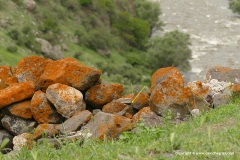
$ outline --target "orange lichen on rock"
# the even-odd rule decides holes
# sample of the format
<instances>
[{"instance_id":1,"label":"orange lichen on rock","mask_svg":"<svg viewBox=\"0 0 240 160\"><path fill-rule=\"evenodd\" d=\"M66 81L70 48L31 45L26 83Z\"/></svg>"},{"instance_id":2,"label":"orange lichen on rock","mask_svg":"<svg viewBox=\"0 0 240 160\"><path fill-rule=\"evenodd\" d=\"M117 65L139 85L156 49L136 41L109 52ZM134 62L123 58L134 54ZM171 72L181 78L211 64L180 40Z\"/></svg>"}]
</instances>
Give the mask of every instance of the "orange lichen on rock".
<instances>
[{"instance_id":1,"label":"orange lichen on rock","mask_svg":"<svg viewBox=\"0 0 240 160\"><path fill-rule=\"evenodd\" d=\"M15 71L14 75L18 80L18 82L33 81L35 84L37 89L41 88L40 87L40 77L43 73L44 70L46 66L49 62L52 62L52 60L50 59L43 58L39 56L29 56L31 57L22 58L19 62L15 69Z\"/></svg>"},{"instance_id":2,"label":"orange lichen on rock","mask_svg":"<svg viewBox=\"0 0 240 160\"><path fill-rule=\"evenodd\" d=\"M12 115L13 115L23 118L27 119L31 119L32 118L31 105L31 100L27 100L25 101L19 102L11 105L8 107L7 107Z\"/></svg>"},{"instance_id":3,"label":"orange lichen on rock","mask_svg":"<svg viewBox=\"0 0 240 160\"><path fill-rule=\"evenodd\" d=\"M228 88L232 91L236 93L239 93L240 91L240 84L233 84L235 85L230 85Z\"/></svg>"},{"instance_id":4,"label":"orange lichen on rock","mask_svg":"<svg viewBox=\"0 0 240 160\"><path fill-rule=\"evenodd\" d=\"M0 91L0 109L8 105L24 100L32 97L35 91L35 84L33 82L29 81L30 82L25 82L13 84L13 85L1 90Z\"/></svg>"},{"instance_id":5,"label":"orange lichen on rock","mask_svg":"<svg viewBox=\"0 0 240 160\"><path fill-rule=\"evenodd\" d=\"M205 99L209 93L210 91L209 86L204 85L204 87L201 81L193 81L195 82L190 82L187 84L187 88L188 88L192 91L194 95L200 98L201 98Z\"/></svg>"},{"instance_id":6,"label":"orange lichen on rock","mask_svg":"<svg viewBox=\"0 0 240 160\"><path fill-rule=\"evenodd\" d=\"M77 89L82 91L87 89L94 85L94 84L98 82L102 71L89 67L83 65L77 61L71 58L64 58L66 59L59 60L49 63L48 64L45 69L44 72L41 77L41 89L46 90L48 86L52 85L50 84L60 83L71 86Z\"/></svg>"},{"instance_id":7,"label":"orange lichen on rock","mask_svg":"<svg viewBox=\"0 0 240 160\"><path fill-rule=\"evenodd\" d=\"M135 94L137 95L133 96L132 101L132 107L139 110L143 108L144 107L150 106L149 105L149 101L150 97L148 93L138 93L140 94Z\"/></svg>"},{"instance_id":8,"label":"orange lichen on rock","mask_svg":"<svg viewBox=\"0 0 240 160\"><path fill-rule=\"evenodd\" d=\"M56 123L60 123L63 117L58 113L57 112L54 106L48 101L45 93L39 90L40 91L35 92L34 96L32 97L31 104L31 111L35 120L39 123L49 123L53 124Z\"/></svg>"},{"instance_id":9,"label":"orange lichen on rock","mask_svg":"<svg viewBox=\"0 0 240 160\"><path fill-rule=\"evenodd\" d=\"M93 120L92 120L86 125L86 129L92 134L92 138L95 139L103 139L106 135L106 138L111 139L116 138L124 131L126 131L132 129L131 119L121 116L119 116L112 114L102 112L98 112L94 117Z\"/></svg>"},{"instance_id":10,"label":"orange lichen on rock","mask_svg":"<svg viewBox=\"0 0 240 160\"><path fill-rule=\"evenodd\" d=\"M86 102L96 108L100 108L104 105L110 102L114 99L117 99L121 97L122 95L123 90L123 86L120 84L100 84L92 87L86 92L85 97Z\"/></svg>"},{"instance_id":11,"label":"orange lichen on rock","mask_svg":"<svg viewBox=\"0 0 240 160\"><path fill-rule=\"evenodd\" d=\"M16 77L14 76L7 78L6 81L6 85L7 87L12 85L16 83L18 83L18 81Z\"/></svg>"},{"instance_id":12,"label":"orange lichen on rock","mask_svg":"<svg viewBox=\"0 0 240 160\"><path fill-rule=\"evenodd\" d=\"M42 137L43 136L53 136L59 134L60 131L58 127L58 124L39 124L35 130L33 135L34 139L38 139Z\"/></svg>"},{"instance_id":13,"label":"orange lichen on rock","mask_svg":"<svg viewBox=\"0 0 240 160\"><path fill-rule=\"evenodd\" d=\"M8 78L12 76L12 71L10 66L0 66L0 90L6 88L7 86L6 82Z\"/></svg>"}]
</instances>

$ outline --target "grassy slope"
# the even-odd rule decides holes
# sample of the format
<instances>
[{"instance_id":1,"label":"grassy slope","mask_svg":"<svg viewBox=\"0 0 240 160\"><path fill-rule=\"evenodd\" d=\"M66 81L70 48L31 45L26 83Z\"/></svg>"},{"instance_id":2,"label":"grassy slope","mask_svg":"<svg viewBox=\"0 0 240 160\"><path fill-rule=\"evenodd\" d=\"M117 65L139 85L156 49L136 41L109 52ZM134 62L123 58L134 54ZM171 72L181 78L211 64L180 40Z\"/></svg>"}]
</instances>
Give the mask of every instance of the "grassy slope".
<instances>
[{"instance_id":1,"label":"grassy slope","mask_svg":"<svg viewBox=\"0 0 240 160\"><path fill-rule=\"evenodd\" d=\"M39 159L43 160L52 159L105 159L127 159L131 160L134 159L138 160L151 159L219 159L240 159L240 132L239 134L240 126L239 122L240 120L240 98L238 97L233 100L229 105L220 107L193 119L191 119L187 122L176 125L171 124L166 121L164 126L157 128L146 128L139 126L137 133L125 133L121 135L120 140L109 141L107 140L103 142L89 141L85 143L80 147L78 143L70 143L57 150L46 144L41 146L35 147L30 151L24 149L13 157L0 156L0 159ZM185 152L210 153L234 152L234 155L177 155L176 152L181 153Z\"/></svg>"}]
</instances>

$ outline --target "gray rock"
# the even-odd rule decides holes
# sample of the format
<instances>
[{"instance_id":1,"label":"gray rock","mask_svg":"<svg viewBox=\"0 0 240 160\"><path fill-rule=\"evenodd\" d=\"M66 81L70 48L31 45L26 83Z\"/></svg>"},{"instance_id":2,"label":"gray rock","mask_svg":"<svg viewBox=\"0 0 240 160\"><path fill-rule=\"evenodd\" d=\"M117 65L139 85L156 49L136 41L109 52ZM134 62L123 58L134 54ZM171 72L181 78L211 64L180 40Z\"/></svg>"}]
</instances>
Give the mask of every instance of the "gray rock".
<instances>
[{"instance_id":1,"label":"gray rock","mask_svg":"<svg viewBox=\"0 0 240 160\"><path fill-rule=\"evenodd\" d=\"M84 102L82 93L78 90L74 88L63 84L57 83L52 85L51 85L47 88L46 95L48 99L56 108L57 112L61 114L63 117L68 118L69 118L75 114L76 112L85 110L86 106L85 102Z\"/></svg>"},{"instance_id":2,"label":"gray rock","mask_svg":"<svg viewBox=\"0 0 240 160\"><path fill-rule=\"evenodd\" d=\"M131 104L132 102L132 98L120 98L116 100L118 101L118 102L126 104Z\"/></svg>"},{"instance_id":3,"label":"gray rock","mask_svg":"<svg viewBox=\"0 0 240 160\"><path fill-rule=\"evenodd\" d=\"M91 119L92 115L91 111L85 110L83 111L78 112L71 117L72 118L67 119L64 123L59 125L60 131L65 134L71 132L75 131L79 129L80 129L80 127L86 123Z\"/></svg>"},{"instance_id":4,"label":"gray rock","mask_svg":"<svg viewBox=\"0 0 240 160\"><path fill-rule=\"evenodd\" d=\"M44 57L53 59L54 60L63 59L64 57L63 53L61 51L61 46L53 46L46 40L40 38L36 38L36 40L39 44L40 42L41 48L41 50L44 55Z\"/></svg>"},{"instance_id":5,"label":"gray rock","mask_svg":"<svg viewBox=\"0 0 240 160\"><path fill-rule=\"evenodd\" d=\"M12 142L13 136L5 130L0 130L0 144L1 144L6 140L4 139L8 139L8 141L4 147L1 151L3 153L5 153L4 149L5 150L7 151L6 148L12 148L13 144Z\"/></svg>"},{"instance_id":6,"label":"gray rock","mask_svg":"<svg viewBox=\"0 0 240 160\"><path fill-rule=\"evenodd\" d=\"M33 131L34 127L38 124L34 121L28 120L26 120L22 118L17 117L8 115L5 115L2 119L1 121L4 128L14 135L18 135L24 133L30 132Z\"/></svg>"},{"instance_id":7,"label":"gray rock","mask_svg":"<svg viewBox=\"0 0 240 160\"><path fill-rule=\"evenodd\" d=\"M240 82L240 69L233 69L221 66L211 66L213 67L209 67L206 74L204 82L207 83L209 83L212 79L216 79L220 82L222 81L226 82L230 82L236 84Z\"/></svg>"},{"instance_id":8,"label":"gray rock","mask_svg":"<svg viewBox=\"0 0 240 160\"><path fill-rule=\"evenodd\" d=\"M103 111L99 110L101 109L95 109L92 111L94 116L98 113Z\"/></svg>"}]
</instances>

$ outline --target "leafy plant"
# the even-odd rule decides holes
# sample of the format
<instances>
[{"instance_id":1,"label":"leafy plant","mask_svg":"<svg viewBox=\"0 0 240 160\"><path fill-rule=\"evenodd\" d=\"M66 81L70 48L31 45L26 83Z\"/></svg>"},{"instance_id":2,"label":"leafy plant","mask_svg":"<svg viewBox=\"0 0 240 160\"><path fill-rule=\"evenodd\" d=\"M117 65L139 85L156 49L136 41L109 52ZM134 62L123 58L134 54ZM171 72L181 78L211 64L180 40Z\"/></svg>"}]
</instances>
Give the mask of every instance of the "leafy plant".
<instances>
[{"instance_id":1,"label":"leafy plant","mask_svg":"<svg viewBox=\"0 0 240 160\"><path fill-rule=\"evenodd\" d=\"M240 14L240 0L233 0L229 1L229 6L231 10L235 13L236 13Z\"/></svg>"}]
</instances>

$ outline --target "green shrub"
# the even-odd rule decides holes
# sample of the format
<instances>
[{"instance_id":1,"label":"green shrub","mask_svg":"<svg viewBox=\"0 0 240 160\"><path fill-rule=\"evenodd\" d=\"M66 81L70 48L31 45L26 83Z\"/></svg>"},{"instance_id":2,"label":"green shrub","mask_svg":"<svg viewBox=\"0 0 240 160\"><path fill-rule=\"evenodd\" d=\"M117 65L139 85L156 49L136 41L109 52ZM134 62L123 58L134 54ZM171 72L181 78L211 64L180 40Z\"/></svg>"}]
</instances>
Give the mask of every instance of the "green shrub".
<instances>
[{"instance_id":1,"label":"green shrub","mask_svg":"<svg viewBox=\"0 0 240 160\"><path fill-rule=\"evenodd\" d=\"M229 6L231 10L235 13L236 13L240 14L240 0L233 0L229 1Z\"/></svg>"},{"instance_id":2,"label":"green shrub","mask_svg":"<svg viewBox=\"0 0 240 160\"><path fill-rule=\"evenodd\" d=\"M18 40L20 36L20 32L18 31L19 30L13 29L7 33L10 38L14 40Z\"/></svg>"},{"instance_id":3,"label":"green shrub","mask_svg":"<svg viewBox=\"0 0 240 160\"><path fill-rule=\"evenodd\" d=\"M92 2L92 0L79 0L79 3L83 6L87 6L91 4Z\"/></svg>"},{"instance_id":4,"label":"green shrub","mask_svg":"<svg viewBox=\"0 0 240 160\"><path fill-rule=\"evenodd\" d=\"M12 53L16 53L18 49L16 46L8 46L7 48L7 52L8 51Z\"/></svg>"},{"instance_id":5,"label":"green shrub","mask_svg":"<svg viewBox=\"0 0 240 160\"><path fill-rule=\"evenodd\" d=\"M112 0L94 0L92 2L93 4L93 8L98 11L101 12L113 13L115 8L114 1Z\"/></svg>"},{"instance_id":6,"label":"green shrub","mask_svg":"<svg viewBox=\"0 0 240 160\"><path fill-rule=\"evenodd\" d=\"M40 25L40 30L45 33L46 33L50 31L52 31L52 32L57 34L58 32L59 34L59 28L57 20L50 16L47 16L43 21L43 23L41 27Z\"/></svg>"},{"instance_id":7,"label":"green shrub","mask_svg":"<svg viewBox=\"0 0 240 160\"><path fill-rule=\"evenodd\" d=\"M189 67L189 63L188 61L191 57L191 51L189 47L190 44L189 39L189 35L178 31L167 32L163 37L156 37L150 40L147 47L148 47L147 55L150 68L155 70L162 67L167 67L171 66L178 67L184 69L188 68Z\"/></svg>"}]
</instances>

